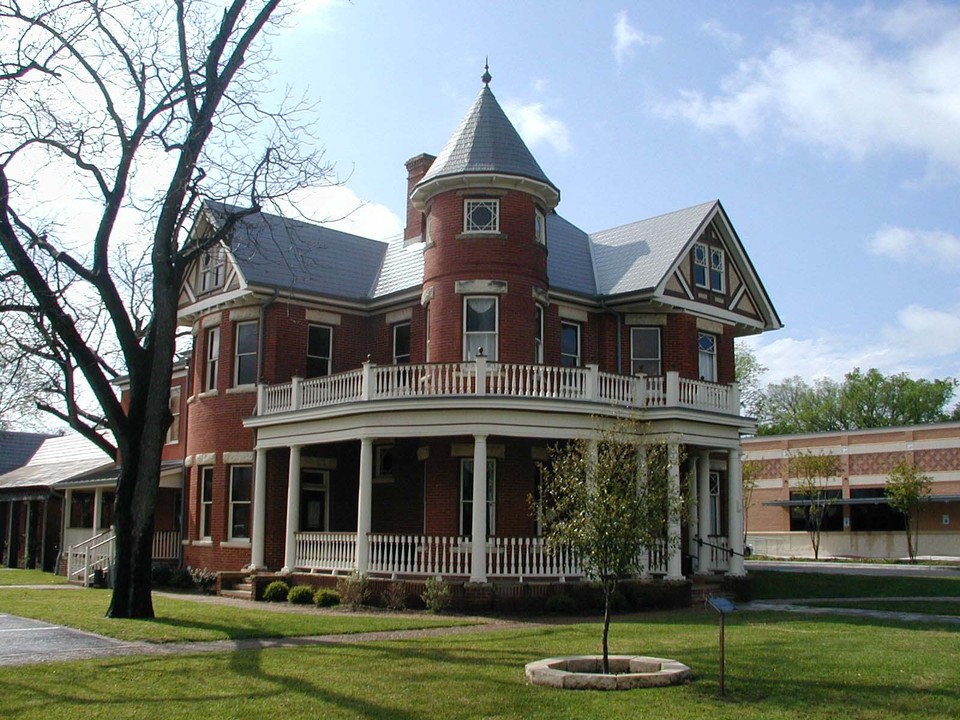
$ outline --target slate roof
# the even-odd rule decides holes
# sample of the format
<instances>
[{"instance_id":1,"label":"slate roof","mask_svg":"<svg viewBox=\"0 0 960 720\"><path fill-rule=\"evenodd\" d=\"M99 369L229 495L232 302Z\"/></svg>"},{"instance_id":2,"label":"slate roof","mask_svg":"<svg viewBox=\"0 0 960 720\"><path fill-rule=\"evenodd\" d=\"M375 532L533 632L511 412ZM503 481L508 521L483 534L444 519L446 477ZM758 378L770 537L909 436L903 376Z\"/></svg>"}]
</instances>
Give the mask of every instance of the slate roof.
<instances>
[{"instance_id":1,"label":"slate roof","mask_svg":"<svg viewBox=\"0 0 960 720\"><path fill-rule=\"evenodd\" d=\"M78 475L113 466L114 461L95 445L81 436L76 434L47 438L28 462L21 467L0 476L0 490L7 490L30 487L47 487Z\"/></svg>"},{"instance_id":2,"label":"slate roof","mask_svg":"<svg viewBox=\"0 0 960 720\"><path fill-rule=\"evenodd\" d=\"M6 431L0 431L0 476L26 464L42 444L50 435L37 433Z\"/></svg>"},{"instance_id":3,"label":"slate roof","mask_svg":"<svg viewBox=\"0 0 960 720\"><path fill-rule=\"evenodd\" d=\"M471 108L437 157L424 177L415 186L420 187L438 178L454 175L481 173L493 173L530 178L557 189L545 174L502 109L488 85L484 85Z\"/></svg>"},{"instance_id":4,"label":"slate roof","mask_svg":"<svg viewBox=\"0 0 960 720\"><path fill-rule=\"evenodd\" d=\"M587 296L595 296L597 292L590 246L590 238L588 234L554 212L547 215L548 275L551 287Z\"/></svg>"},{"instance_id":5,"label":"slate roof","mask_svg":"<svg viewBox=\"0 0 960 720\"><path fill-rule=\"evenodd\" d=\"M262 212L242 218L238 223L230 239L231 253L248 284L293 291L301 291L354 300L368 299L376 286L388 248L387 244L305 221L292 219ZM216 220L233 209L221 203L206 201L205 206Z\"/></svg>"}]
</instances>

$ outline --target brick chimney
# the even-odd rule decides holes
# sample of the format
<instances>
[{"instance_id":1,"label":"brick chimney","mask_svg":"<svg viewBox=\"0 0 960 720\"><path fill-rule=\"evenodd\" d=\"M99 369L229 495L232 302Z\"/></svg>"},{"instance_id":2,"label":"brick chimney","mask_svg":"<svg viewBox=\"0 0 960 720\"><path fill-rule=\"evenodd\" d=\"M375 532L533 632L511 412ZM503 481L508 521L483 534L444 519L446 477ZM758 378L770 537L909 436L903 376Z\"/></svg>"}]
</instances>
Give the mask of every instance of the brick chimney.
<instances>
[{"instance_id":1,"label":"brick chimney","mask_svg":"<svg viewBox=\"0 0 960 720\"><path fill-rule=\"evenodd\" d=\"M405 166L408 172L407 185L407 205L406 226L404 234L405 243L421 237L425 231L424 224L424 214L414 208L410 200L410 196L415 186L425 175L436 158L432 155L424 153L407 160Z\"/></svg>"}]
</instances>

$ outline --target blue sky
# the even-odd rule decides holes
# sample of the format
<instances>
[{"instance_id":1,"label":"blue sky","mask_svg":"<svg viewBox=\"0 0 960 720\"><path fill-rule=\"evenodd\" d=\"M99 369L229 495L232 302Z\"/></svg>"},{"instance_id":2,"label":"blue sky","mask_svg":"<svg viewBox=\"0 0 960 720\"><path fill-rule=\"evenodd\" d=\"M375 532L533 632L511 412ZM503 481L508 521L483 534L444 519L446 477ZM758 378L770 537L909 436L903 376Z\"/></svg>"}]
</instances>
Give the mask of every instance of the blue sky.
<instances>
[{"instance_id":1,"label":"blue sky","mask_svg":"<svg viewBox=\"0 0 960 720\"><path fill-rule=\"evenodd\" d=\"M345 188L314 194L315 214L335 218L361 201L367 204L337 226L381 239L401 231L405 204L405 160L422 152L438 153L478 93L485 57L489 56L493 90L550 179L562 190L559 213L587 231L596 231L718 198L723 202L786 327L751 341L772 382L793 375L838 378L855 366L927 377L960 376L960 202L960 4L928 2L801 4L761 2L511 2L304 0L275 40L276 81L317 100L315 137L346 182Z\"/></svg>"}]
</instances>

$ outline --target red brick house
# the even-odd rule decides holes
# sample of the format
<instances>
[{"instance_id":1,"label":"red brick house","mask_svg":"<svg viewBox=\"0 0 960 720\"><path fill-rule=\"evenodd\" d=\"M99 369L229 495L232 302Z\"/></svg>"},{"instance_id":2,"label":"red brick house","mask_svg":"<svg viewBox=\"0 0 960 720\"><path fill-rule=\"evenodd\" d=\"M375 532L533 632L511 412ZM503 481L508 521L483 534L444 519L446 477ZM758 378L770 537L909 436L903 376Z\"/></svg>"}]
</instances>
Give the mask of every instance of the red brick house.
<instances>
[{"instance_id":1,"label":"red brick house","mask_svg":"<svg viewBox=\"0 0 960 720\"><path fill-rule=\"evenodd\" d=\"M181 291L180 320L195 337L188 375L178 390L184 404L171 454L180 453L184 463L184 564L218 570L251 568L332 573L355 570L389 576L442 575L480 581L578 577L575 560L546 554L529 503L550 443L595 434L598 420L637 411L686 459L673 481L701 499L690 518L670 518L670 533L684 537L682 549L651 558L650 571L676 579L694 570L743 573L742 558L718 550L743 548L739 439L753 424L741 416L734 374L733 338L780 328L778 317L721 203L714 201L605 231L586 233L556 213L561 192L546 176L498 104L487 82L439 156L420 154L407 162L407 223L404 235L385 244L305 222L263 213L242 219L228 242L201 257ZM192 232L199 237L222 223L227 207L207 202Z\"/></svg>"}]
</instances>

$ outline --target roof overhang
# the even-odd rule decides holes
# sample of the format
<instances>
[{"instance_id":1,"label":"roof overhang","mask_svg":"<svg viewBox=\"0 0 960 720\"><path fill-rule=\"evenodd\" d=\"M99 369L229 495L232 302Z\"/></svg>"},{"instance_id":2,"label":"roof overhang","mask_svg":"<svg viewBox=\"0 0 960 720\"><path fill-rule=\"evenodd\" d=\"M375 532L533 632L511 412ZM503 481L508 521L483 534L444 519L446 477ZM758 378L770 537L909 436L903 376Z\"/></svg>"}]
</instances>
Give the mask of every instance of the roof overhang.
<instances>
[{"instance_id":1,"label":"roof overhang","mask_svg":"<svg viewBox=\"0 0 960 720\"><path fill-rule=\"evenodd\" d=\"M422 184L416 186L409 198L416 209L422 211L429 199L442 192L469 188L481 190L485 188L515 190L525 192L538 198L543 204L547 213L559 204L560 196L559 190L551 185L528 177L495 173L467 173L435 177Z\"/></svg>"}]
</instances>

